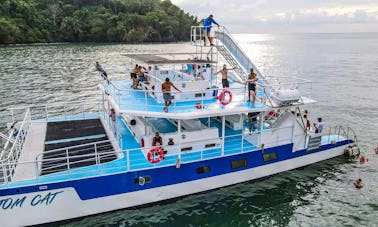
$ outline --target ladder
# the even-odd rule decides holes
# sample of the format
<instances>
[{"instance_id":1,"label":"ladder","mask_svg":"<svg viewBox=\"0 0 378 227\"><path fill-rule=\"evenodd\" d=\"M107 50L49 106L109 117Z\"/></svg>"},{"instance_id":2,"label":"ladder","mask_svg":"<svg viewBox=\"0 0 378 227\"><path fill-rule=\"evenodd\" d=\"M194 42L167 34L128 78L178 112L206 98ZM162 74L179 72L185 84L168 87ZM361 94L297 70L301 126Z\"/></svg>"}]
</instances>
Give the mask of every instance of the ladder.
<instances>
[{"instance_id":1,"label":"ladder","mask_svg":"<svg viewBox=\"0 0 378 227\"><path fill-rule=\"evenodd\" d=\"M208 53L204 55L208 56L207 57L211 56L211 60L217 62L218 58L216 57L219 52L227 62L230 65L235 68L234 71L235 72L234 81L242 83L246 80L251 68L253 68L255 72L260 79L265 79L265 77L258 69L237 43L232 37L232 36L225 27L222 26L217 28L211 28L215 30L215 46L211 46ZM204 49L206 49L205 45L203 38L203 27L199 26L192 26L191 31L191 44L196 46L196 55L200 55L202 57Z\"/></svg>"}]
</instances>

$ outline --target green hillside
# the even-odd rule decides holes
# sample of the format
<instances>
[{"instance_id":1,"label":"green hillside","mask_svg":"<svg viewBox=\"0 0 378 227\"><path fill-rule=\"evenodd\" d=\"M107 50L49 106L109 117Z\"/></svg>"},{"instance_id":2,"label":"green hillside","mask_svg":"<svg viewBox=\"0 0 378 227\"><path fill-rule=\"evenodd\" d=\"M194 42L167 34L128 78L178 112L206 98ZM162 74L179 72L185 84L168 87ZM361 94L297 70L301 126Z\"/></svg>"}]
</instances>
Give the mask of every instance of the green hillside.
<instances>
[{"instance_id":1,"label":"green hillside","mask_svg":"<svg viewBox=\"0 0 378 227\"><path fill-rule=\"evenodd\" d=\"M189 40L190 32L190 26L196 24L196 18L186 13L168 0L163 1L159 0L0 0L0 44L23 43L50 42L125 42L130 43L153 42L167 42L174 41Z\"/></svg>"}]
</instances>

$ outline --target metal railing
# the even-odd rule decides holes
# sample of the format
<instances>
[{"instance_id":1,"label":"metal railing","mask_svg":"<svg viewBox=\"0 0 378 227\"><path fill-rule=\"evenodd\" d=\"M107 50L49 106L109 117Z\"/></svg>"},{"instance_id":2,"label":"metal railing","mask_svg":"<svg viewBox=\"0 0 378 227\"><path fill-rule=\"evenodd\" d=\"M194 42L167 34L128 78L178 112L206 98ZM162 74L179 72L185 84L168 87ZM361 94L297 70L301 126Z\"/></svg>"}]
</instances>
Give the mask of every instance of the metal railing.
<instances>
[{"instance_id":1,"label":"metal railing","mask_svg":"<svg viewBox=\"0 0 378 227\"><path fill-rule=\"evenodd\" d=\"M313 87L312 85L312 81L305 79L293 77L271 77L268 79L257 80L257 95L260 99L261 103L274 108L272 101L272 94L280 90L297 90L300 92L300 96L299 103L303 103L303 98L312 98L312 91Z\"/></svg>"},{"instance_id":2,"label":"metal railing","mask_svg":"<svg viewBox=\"0 0 378 227\"><path fill-rule=\"evenodd\" d=\"M357 135L352 128L348 126L345 128L344 126L339 125L335 126L329 127L328 134L328 143L336 142L340 140L340 136L348 140L352 140L358 147L358 140ZM332 139L331 135L337 135L336 141L332 141L333 137Z\"/></svg>"},{"instance_id":3,"label":"metal railing","mask_svg":"<svg viewBox=\"0 0 378 227\"><path fill-rule=\"evenodd\" d=\"M59 120L70 120L78 118L83 119L92 118L93 113L99 112L103 109L101 100L95 100L97 101L90 100L92 101L68 102L63 102L55 103L40 105L31 105L23 107L17 107L9 108L11 115L12 121L14 121L20 113L24 113L28 109L30 110L31 120L35 120L47 122Z\"/></svg>"},{"instance_id":4,"label":"metal railing","mask_svg":"<svg viewBox=\"0 0 378 227\"><path fill-rule=\"evenodd\" d=\"M2 164L1 165L0 171L2 172L4 182L6 183L8 181L12 180L13 175L15 169L17 165L18 159L20 156L25 140L28 133L31 122L31 118L30 109L27 109L24 117L20 127L18 130L16 138L15 138L12 146L8 152L5 150L1 155L0 160Z\"/></svg>"},{"instance_id":5,"label":"metal railing","mask_svg":"<svg viewBox=\"0 0 378 227\"><path fill-rule=\"evenodd\" d=\"M113 141L108 140L104 141L96 142L52 150L41 153L36 156L35 161L25 162L17 162L17 160L12 159L4 163L3 161L0 165L1 169L9 169L9 167L19 165L17 166L27 165L27 168L34 171L34 177L26 180L37 180L38 183L41 179L51 178L64 180L83 177L83 174L96 176L100 174L108 174L138 170L148 169L157 167L175 165L175 160L168 160L169 156L160 163L153 164L148 162L143 152L143 148L132 149L120 151L106 150L100 150L100 148ZM257 148L245 142L245 138L243 134L225 136L227 153L222 154L220 146L216 146L202 149L197 151L187 151L189 152L180 151L181 147L192 146L192 143L185 143L177 144L172 147L178 151L176 158L181 157L181 163L187 163L196 161L209 159L257 150ZM9 179L10 173L4 173L0 181L6 184L11 183ZM85 154L86 150L91 150L91 153ZM241 144L241 146L234 146L233 143ZM202 140L195 142L202 143L206 142ZM74 155L78 152L83 154Z\"/></svg>"},{"instance_id":6,"label":"metal railing","mask_svg":"<svg viewBox=\"0 0 378 227\"><path fill-rule=\"evenodd\" d=\"M111 95L115 103L118 107L120 111L127 109L131 110L146 111L159 111L161 110L156 108L162 108L164 102L160 102L154 97L159 96L163 96L164 92L148 90L122 89L113 84L104 89ZM244 86L236 88L226 88L231 92L234 97L230 103L231 104L245 103L247 96L247 88ZM176 95L195 94L199 94L210 93L219 95L223 89L217 88L208 88L204 89L192 90L187 90L184 92L173 91L169 93L174 96ZM213 96L209 99L202 95L196 99L190 100L181 100L184 102L191 101L199 104L205 108L198 108L197 112L198 111L206 111L209 104L213 105L218 101L214 100L218 97L217 96ZM188 109L189 108L193 108L196 107L192 104L185 105L183 104L177 104L182 101L175 101L173 98L169 113L178 113ZM130 100L124 100L128 98L127 93L131 92L137 94L135 98L130 103ZM237 98L236 100L235 96L239 96L243 99ZM219 103L219 107L218 109L222 107L222 104Z\"/></svg>"},{"instance_id":7,"label":"metal railing","mask_svg":"<svg viewBox=\"0 0 378 227\"><path fill-rule=\"evenodd\" d=\"M251 135L240 133L242 134L224 136L224 152L222 152L222 146L217 146L206 148L196 151L192 151L182 152L180 148L193 145L190 143L182 143L172 146L178 149L177 156L168 154L167 158L159 163L153 164L147 161L142 148L117 151L102 149L105 144L113 142L109 140L80 145L48 151L37 155L35 161L27 162L17 162L17 159L10 158L7 162L1 162L0 167L3 171L3 175L1 181L9 186L12 167L24 165L29 165L29 169L33 169L35 171L33 180L40 182L40 180L49 181L64 181L70 179L77 179L85 177L111 174L123 172L148 169L166 166L171 166L176 165L176 159L181 157L180 162L183 164L198 161L233 155L258 150L262 148L260 144L254 144L250 142L246 142L246 138ZM332 143L331 136L335 136L339 135L348 138L353 138L354 143L357 143L357 137L351 128L336 127L331 127L329 133L329 143ZM275 141L264 144L264 147L269 147L278 143L290 143L290 139L284 139L277 137ZM74 154L80 151L90 150L93 152L86 154ZM195 142L202 143L206 142L202 140ZM281 128L271 130L283 130ZM219 137L221 143L223 137ZM341 136L338 140L342 140ZM169 158L170 155L174 158ZM30 165L35 167L30 168Z\"/></svg>"},{"instance_id":8,"label":"metal railing","mask_svg":"<svg viewBox=\"0 0 378 227\"><path fill-rule=\"evenodd\" d=\"M230 32L224 27L220 27L219 29L215 31L216 37L217 46L221 46L219 42L221 42L233 56L238 63L242 66L246 73L245 75L249 74L250 68L254 68L254 72L256 73L259 78L264 79L265 77L259 70L256 66L248 56L233 38ZM245 82L246 78L245 77L241 79L243 79Z\"/></svg>"}]
</instances>

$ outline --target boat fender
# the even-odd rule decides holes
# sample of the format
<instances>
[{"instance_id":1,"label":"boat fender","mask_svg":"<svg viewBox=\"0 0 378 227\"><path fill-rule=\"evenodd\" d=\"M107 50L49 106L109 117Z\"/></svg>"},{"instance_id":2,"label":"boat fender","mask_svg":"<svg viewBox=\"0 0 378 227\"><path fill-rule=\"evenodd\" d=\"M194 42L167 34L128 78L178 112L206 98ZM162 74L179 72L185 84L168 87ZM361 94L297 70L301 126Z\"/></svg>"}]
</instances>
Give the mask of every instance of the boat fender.
<instances>
[{"instance_id":1,"label":"boat fender","mask_svg":"<svg viewBox=\"0 0 378 227\"><path fill-rule=\"evenodd\" d=\"M161 148L157 147L154 147L150 149L147 154L147 158L150 163L154 164L159 162L163 159L164 155L164 154Z\"/></svg>"},{"instance_id":2,"label":"boat fender","mask_svg":"<svg viewBox=\"0 0 378 227\"><path fill-rule=\"evenodd\" d=\"M232 100L232 95L231 91L227 90L228 89L223 89L220 93L218 97L219 102L223 105L228 105ZM225 96L228 95L229 97L227 100Z\"/></svg>"},{"instance_id":3,"label":"boat fender","mask_svg":"<svg viewBox=\"0 0 378 227\"><path fill-rule=\"evenodd\" d=\"M169 138L168 145L173 146L171 145L175 145L174 144L173 138Z\"/></svg>"},{"instance_id":4,"label":"boat fender","mask_svg":"<svg viewBox=\"0 0 378 227\"><path fill-rule=\"evenodd\" d=\"M197 102L196 104L196 108L199 109L203 109L204 108L203 104L202 106L200 102Z\"/></svg>"}]
</instances>

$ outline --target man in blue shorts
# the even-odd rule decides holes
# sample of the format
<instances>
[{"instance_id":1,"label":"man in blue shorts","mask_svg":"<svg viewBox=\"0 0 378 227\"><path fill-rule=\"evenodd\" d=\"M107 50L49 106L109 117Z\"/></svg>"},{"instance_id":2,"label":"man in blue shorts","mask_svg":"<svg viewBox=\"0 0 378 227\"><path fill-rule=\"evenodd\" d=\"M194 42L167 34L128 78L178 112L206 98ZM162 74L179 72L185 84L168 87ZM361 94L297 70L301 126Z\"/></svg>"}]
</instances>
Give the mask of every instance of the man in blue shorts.
<instances>
[{"instance_id":1,"label":"man in blue shorts","mask_svg":"<svg viewBox=\"0 0 378 227\"><path fill-rule=\"evenodd\" d=\"M214 38L210 37L211 25L214 24L218 25L219 28L220 25L213 19L213 15L211 14L210 16L205 19L203 25L205 29L205 34L206 32L205 36L207 36L211 46L212 44L213 46L213 39ZM206 43L205 44L206 46Z\"/></svg>"}]
</instances>

